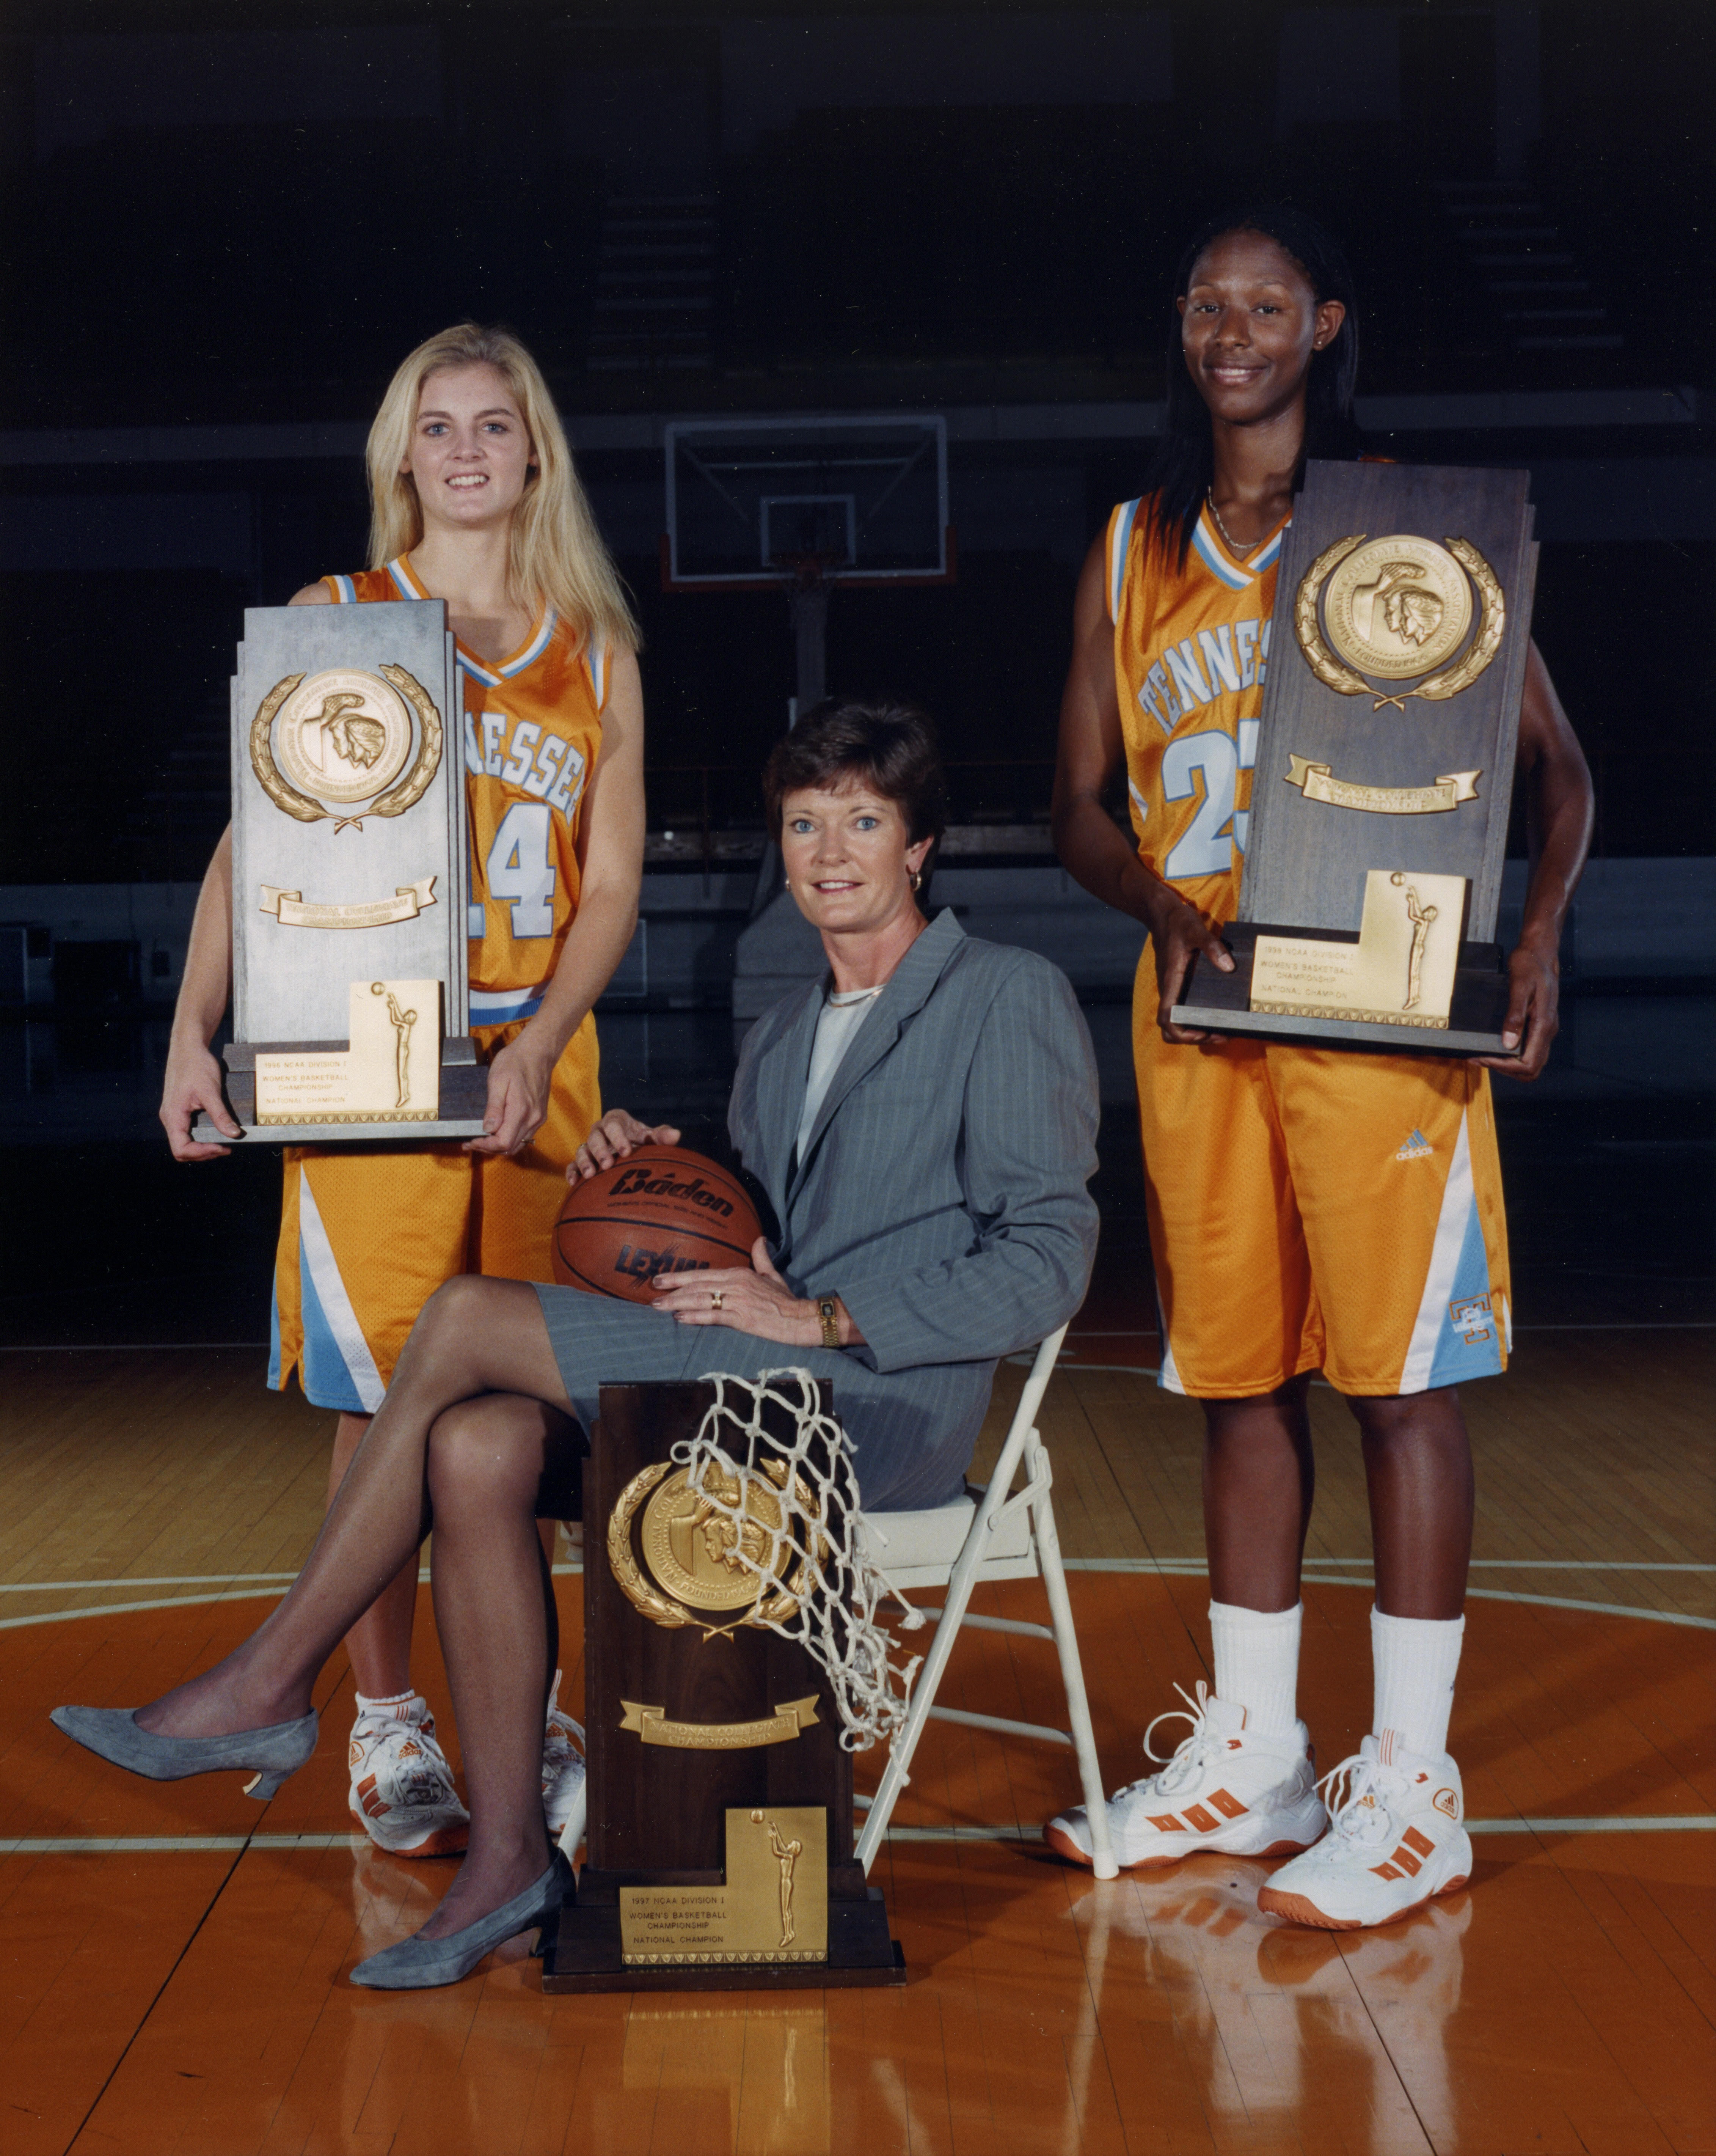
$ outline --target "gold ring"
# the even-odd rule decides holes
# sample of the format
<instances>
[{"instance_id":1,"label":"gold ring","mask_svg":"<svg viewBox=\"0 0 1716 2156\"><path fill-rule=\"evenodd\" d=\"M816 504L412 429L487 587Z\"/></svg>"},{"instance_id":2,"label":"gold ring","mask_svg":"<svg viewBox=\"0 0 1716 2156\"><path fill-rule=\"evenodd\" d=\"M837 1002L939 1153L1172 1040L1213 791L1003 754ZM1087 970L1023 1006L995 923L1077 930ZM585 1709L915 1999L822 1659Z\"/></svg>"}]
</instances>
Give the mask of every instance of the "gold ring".
<instances>
[{"instance_id":1,"label":"gold ring","mask_svg":"<svg viewBox=\"0 0 1716 2156\"><path fill-rule=\"evenodd\" d=\"M712 1307L718 1310L724 1307L724 1294L720 1291L711 1291L711 1302Z\"/></svg>"}]
</instances>

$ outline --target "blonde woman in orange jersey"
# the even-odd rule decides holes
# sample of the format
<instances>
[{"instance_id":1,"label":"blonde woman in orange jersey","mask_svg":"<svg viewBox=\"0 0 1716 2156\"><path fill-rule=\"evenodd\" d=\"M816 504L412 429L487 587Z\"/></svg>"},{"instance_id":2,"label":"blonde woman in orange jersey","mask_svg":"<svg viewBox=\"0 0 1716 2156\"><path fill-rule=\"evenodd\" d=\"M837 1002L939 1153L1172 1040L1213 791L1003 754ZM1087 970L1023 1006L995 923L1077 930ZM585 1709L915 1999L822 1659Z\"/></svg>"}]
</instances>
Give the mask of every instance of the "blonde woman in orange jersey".
<instances>
[{"instance_id":1,"label":"blonde woman in orange jersey","mask_svg":"<svg viewBox=\"0 0 1716 2156\"><path fill-rule=\"evenodd\" d=\"M1168 429L1144 495L1119 508L1088 558L1076 603L1073 654L1063 707L1053 822L1061 860L1083 885L1149 930L1135 993L1134 1042L1162 1334L1161 1383L1202 1402L1214 1686L1187 1697L1191 1734L1155 1773L1109 1800L1109 1830L1121 1864L1164 1865L1203 1851L1291 1856L1260 1897L1281 1916L1334 1929L1385 1922L1464 1882L1472 1867L1459 1773L1447 1748L1473 1512L1471 1460L1455 1383L1503 1368L1509 1320L1506 1244L1488 1070L1474 1061L1322 1050L1188 1031L1169 1019L1191 957L1232 970L1219 932L1236 914L1279 550L1304 456L1353 454L1356 323L1350 274L1329 236L1295 212L1268 208L1211 223L1181 259L1170 340ZM1375 1554L1373 1726L1360 1752L1319 1785L1295 1696L1300 1628L1299 1572L1314 1487L1305 1391L1318 1369L1347 1398L1364 1448ZM1518 755L1537 845L1503 1034L1514 1055L1482 1060L1519 1080L1539 1075L1556 1029L1558 937L1588 846L1592 796L1584 759L1534 649L1529 665ZM1081 1807L1050 1823L1048 1840L1072 1861L1090 1862L1089 1824ZM1102 796L1124 769L1130 793L1134 843L1107 816Z\"/></svg>"},{"instance_id":2,"label":"blonde woman in orange jersey","mask_svg":"<svg viewBox=\"0 0 1716 2156\"><path fill-rule=\"evenodd\" d=\"M643 715L631 611L587 505L547 386L527 351L510 335L464 324L428 340L397 369L370 433L371 568L300 589L295 605L443 598L458 643L470 844L470 1028L489 1070L484 1137L417 1148L289 1147L276 1273L269 1384L281 1389L295 1367L311 1402L339 1411L330 1497L361 1440L420 1307L445 1280L467 1271L546 1281L550 1239L569 1162L601 1111L593 1009L636 926L643 833ZM360 1709L351 1745L351 1811L383 1849L423 1856L463 1848L468 1819L408 1666L417 1574L413 1558L349 1635ZM209 1045L226 1005L231 963L231 834L218 846L198 904L160 1111L177 1158L201 1161L226 1153L189 1135L199 1109L234 1137ZM556 1827L569 1810L583 1770L551 1695L543 1755L545 1803Z\"/></svg>"}]
</instances>

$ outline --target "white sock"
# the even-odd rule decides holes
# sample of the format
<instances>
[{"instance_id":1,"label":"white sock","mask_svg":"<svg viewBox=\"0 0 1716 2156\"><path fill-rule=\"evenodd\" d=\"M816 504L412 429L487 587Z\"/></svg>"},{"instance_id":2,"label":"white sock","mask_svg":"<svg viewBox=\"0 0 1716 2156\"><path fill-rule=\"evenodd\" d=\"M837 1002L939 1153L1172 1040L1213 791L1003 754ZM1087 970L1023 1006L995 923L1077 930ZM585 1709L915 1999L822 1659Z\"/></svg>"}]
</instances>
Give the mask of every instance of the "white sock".
<instances>
[{"instance_id":1,"label":"white sock","mask_svg":"<svg viewBox=\"0 0 1716 2156\"><path fill-rule=\"evenodd\" d=\"M1456 1675L1461 1654L1464 1620L1424 1620L1396 1618L1373 1607L1370 1618L1374 1677L1373 1734L1393 1729L1410 1751L1433 1757L1445 1754Z\"/></svg>"},{"instance_id":2,"label":"white sock","mask_svg":"<svg viewBox=\"0 0 1716 2156\"><path fill-rule=\"evenodd\" d=\"M1285 1740L1293 1738L1297 1720L1296 1686L1303 1616L1301 1604L1283 1612L1261 1612L1211 1601L1210 1610L1217 1697L1246 1708L1248 1728L1264 1737Z\"/></svg>"},{"instance_id":3,"label":"white sock","mask_svg":"<svg viewBox=\"0 0 1716 2156\"><path fill-rule=\"evenodd\" d=\"M360 1693L354 1695L359 1716L368 1714L388 1715L397 1718L403 1718L403 1711L410 1707L417 1696L412 1690L408 1689L401 1694L382 1697L370 1697Z\"/></svg>"}]
</instances>

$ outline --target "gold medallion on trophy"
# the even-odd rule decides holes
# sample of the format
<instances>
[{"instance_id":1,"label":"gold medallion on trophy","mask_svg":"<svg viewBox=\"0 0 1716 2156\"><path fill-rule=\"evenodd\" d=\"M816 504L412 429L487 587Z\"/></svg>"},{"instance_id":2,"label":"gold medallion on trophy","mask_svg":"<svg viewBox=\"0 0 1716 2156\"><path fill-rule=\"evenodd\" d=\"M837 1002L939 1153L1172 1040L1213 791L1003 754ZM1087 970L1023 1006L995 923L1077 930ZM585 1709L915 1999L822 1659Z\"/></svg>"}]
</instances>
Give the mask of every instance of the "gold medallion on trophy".
<instances>
[{"instance_id":1,"label":"gold medallion on trophy","mask_svg":"<svg viewBox=\"0 0 1716 2156\"><path fill-rule=\"evenodd\" d=\"M644 1509L640 1533L643 1553L657 1581L667 1593L695 1609L730 1610L756 1602L761 1585L758 1567L778 1578L791 1553L791 1542L781 1540L774 1564L769 1564L770 1544L782 1526L781 1506L773 1494L752 1483L739 1522L689 1484L688 1471L681 1469L657 1487ZM706 1478L715 1493L727 1505L737 1504L740 1492L735 1478L711 1470Z\"/></svg>"},{"instance_id":2,"label":"gold medallion on trophy","mask_svg":"<svg viewBox=\"0 0 1716 2156\"><path fill-rule=\"evenodd\" d=\"M1361 672L1394 680L1429 673L1457 649L1470 624L1473 609L1469 584L1457 562L1446 549L1423 537L1396 535L1363 544L1342 562L1329 578L1324 597L1324 618L1329 641L1345 660Z\"/></svg>"},{"instance_id":3,"label":"gold medallion on trophy","mask_svg":"<svg viewBox=\"0 0 1716 2156\"><path fill-rule=\"evenodd\" d=\"M397 690L374 673L344 668L320 671L305 677L283 702L276 716L273 747L281 773L298 789L327 803L344 806L381 793L404 767L411 749L412 731L408 707Z\"/></svg>"},{"instance_id":4,"label":"gold medallion on trophy","mask_svg":"<svg viewBox=\"0 0 1716 2156\"><path fill-rule=\"evenodd\" d=\"M1375 693L1375 709L1389 703L1403 711L1406 696L1440 701L1461 693L1487 669L1500 646L1507 617L1501 583L1482 554L1464 538L1449 537L1442 544L1411 533L1371 540L1360 532L1339 540L1319 554L1301 581L1294 605L1293 629L1306 663L1323 684L1346 696ZM1372 685L1377 683L1401 685L1378 693Z\"/></svg>"},{"instance_id":5,"label":"gold medallion on trophy","mask_svg":"<svg viewBox=\"0 0 1716 2156\"><path fill-rule=\"evenodd\" d=\"M361 831L363 815L397 816L422 799L440 765L444 733L440 714L423 685L402 667L385 665L377 672L340 668L283 677L261 701L250 726L248 749L255 778L274 806L302 824L334 818L336 831L349 826ZM401 780L412 747L414 711L418 739L416 758Z\"/></svg>"},{"instance_id":6,"label":"gold medallion on trophy","mask_svg":"<svg viewBox=\"0 0 1716 2156\"><path fill-rule=\"evenodd\" d=\"M802 1548L782 1528L786 1515L778 1497L755 1476L745 1476L742 1504L740 1479L716 1467L704 1471L705 1490L692 1487L689 1470L658 1463L639 1472L622 1492L609 1520L607 1539L610 1567L617 1583L634 1605L663 1626L697 1625L707 1637L739 1625L778 1621L789 1614L804 1592L807 1568ZM809 1494L801 1481L794 1486L801 1507L809 1509ZM784 1484L785 1469L771 1465L763 1471ZM632 1524L641 1509L635 1547ZM725 1625L714 1619L734 1612ZM737 1520L725 1507L740 1508Z\"/></svg>"}]
</instances>

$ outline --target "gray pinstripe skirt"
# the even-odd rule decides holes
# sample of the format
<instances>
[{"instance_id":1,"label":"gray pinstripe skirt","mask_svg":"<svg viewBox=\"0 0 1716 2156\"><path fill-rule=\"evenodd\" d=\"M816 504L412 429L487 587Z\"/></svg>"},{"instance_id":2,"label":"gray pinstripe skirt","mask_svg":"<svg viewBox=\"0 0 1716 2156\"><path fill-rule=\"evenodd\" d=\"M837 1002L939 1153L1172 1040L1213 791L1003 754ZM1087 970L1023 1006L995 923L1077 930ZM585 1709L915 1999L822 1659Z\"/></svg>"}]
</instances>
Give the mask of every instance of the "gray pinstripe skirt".
<instances>
[{"instance_id":1,"label":"gray pinstripe skirt","mask_svg":"<svg viewBox=\"0 0 1716 2156\"><path fill-rule=\"evenodd\" d=\"M950 1502L959 1494L983 1419L996 1364L991 1362L930 1366L885 1374L871 1370L853 1351L783 1346L724 1326L683 1326L654 1309L567 1287L540 1285L536 1288L555 1358L579 1419L588 1431L596 1419L600 1384L697 1378L719 1372L753 1378L766 1370L798 1366L832 1388L834 1411L846 1432L865 1507L873 1510L918 1509Z\"/></svg>"}]
</instances>

